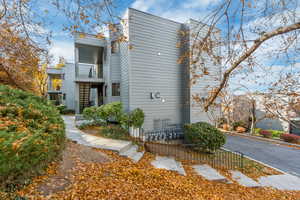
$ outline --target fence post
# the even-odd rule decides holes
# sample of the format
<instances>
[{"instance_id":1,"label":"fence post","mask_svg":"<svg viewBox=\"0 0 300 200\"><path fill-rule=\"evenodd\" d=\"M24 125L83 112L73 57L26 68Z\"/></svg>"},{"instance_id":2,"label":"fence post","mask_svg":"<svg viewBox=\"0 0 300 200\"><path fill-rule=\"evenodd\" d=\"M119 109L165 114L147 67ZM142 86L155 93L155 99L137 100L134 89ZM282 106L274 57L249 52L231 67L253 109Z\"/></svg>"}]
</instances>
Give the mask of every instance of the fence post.
<instances>
[{"instance_id":1,"label":"fence post","mask_svg":"<svg viewBox=\"0 0 300 200\"><path fill-rule=\"evenodd\" d=\"M244 155L245 154L241 153L241 165L242 173L244 170Z\"/></svg>"}]
</instances>

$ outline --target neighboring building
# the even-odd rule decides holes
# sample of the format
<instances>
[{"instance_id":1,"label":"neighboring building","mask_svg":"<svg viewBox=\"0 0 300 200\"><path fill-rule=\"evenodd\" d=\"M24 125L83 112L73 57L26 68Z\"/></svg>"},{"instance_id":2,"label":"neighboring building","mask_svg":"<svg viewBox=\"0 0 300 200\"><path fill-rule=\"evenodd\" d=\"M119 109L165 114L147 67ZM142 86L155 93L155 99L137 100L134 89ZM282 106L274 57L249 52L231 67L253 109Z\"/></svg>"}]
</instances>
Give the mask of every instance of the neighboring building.
<instances>
[{"instance_id":1,"label":"neighboring building","mask_svg":"<svg viewBox=\"0 0 300 200\"><path fill-rule=\"evenodd\" d=\"M266 115L267 117L257 123L257 128L268 129L281 130L295 134L300 135L299 117L298 115L288 102L292 102L291 101L290 97L286 95L278 94L271 96L273 94L265 94L257 94L253 96L256 102L256 108L257 116L260 117ZM273 113L273 117L268 117L268 115L272 115Z\"/></svg>"},{"instance_id":2,"label":"neighboring building","mask_svg":"<svg viewBox=\"0 0 300 200\"><path fill-rule=\"evenodd\" d=\"M74 83L75 77L75 65L72 63L66 63L63 67L59 68L55 68L53 67L47 68L48 80L48 98L52 101L57 105L62 104L66 105L69 110L75 110L75 81ZM54 81L60 81L62 86L58 86L54 84L53 85Z\"/></svg>"},{"instance_id":3,"label":"neighboring building","mask_svg":"<svg viewBox=\"0 0 300 200\"><path fill-rule=\"evenodd\" d=\"M129 8L126 13L121 24L116 26L117 31L111 31L109 37L100 39L93 35L79 33L75 34L75 65L74 70L75 94L74 101L76 113L80 114L86 106L98 106L115 101L121 101L125 111L130 111L136 108L141 108L145 114L144 130L150 130L162 128L172 124L181 124L202 121L211 122L207 114L201 110L201 107L193 101L192 94L197 93L207 96L209 89L219 83L220 71L220 66L207 59L207 66L209 74L198 82L190 86L189 82L191 77L189 61L178 63L178 59L186 52L190 51L192 44L194 35L198 34L197 28L200 23L192 20L188 23L183 24ZM180 48L176 47L178 43L183 40L179 33L181 31L188 32L184 47ZM67 97L72 96L67 93L73 89L68 87L66 93ZM120 41L120 34L127 38ZM200 35L206 34L202 31ZM221 112L217 109L215 112Z\"/></svg>"},{"instance_id":4,"label":"neighboring building","mask_svg":"<svg viewBox=\"0 0 300 200\"><path fill-rule=\"evenodd\" d=\"M232 102L230 115L232 121L244 121L250 125L251 111L253 105L251 101L254 100L255 102L255 114L258 121L256 124L256 127L266 130L279 130L289 132L295 134L300 135L300 119L296 112L289 108L288 101L289 103L289 97L286 97L286 95L278 94L271 96L273 94L259 93L251 93L244 95L240 95L234 96Z\"/></svg>"}]
</instances>

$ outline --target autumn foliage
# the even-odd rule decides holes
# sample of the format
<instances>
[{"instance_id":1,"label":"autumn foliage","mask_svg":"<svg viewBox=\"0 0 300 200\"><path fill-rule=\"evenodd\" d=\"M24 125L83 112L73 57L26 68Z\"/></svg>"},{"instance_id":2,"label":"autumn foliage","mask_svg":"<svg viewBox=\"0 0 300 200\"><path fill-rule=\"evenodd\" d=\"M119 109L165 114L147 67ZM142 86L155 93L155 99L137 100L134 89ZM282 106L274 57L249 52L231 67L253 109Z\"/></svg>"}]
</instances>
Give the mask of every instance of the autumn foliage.
<instances>
[{"instance_id":1,"label":"autumn foliage","mask_svg":"<svg viewBox=\"0 0 300 200\"><path fill-rule=\"evenodd\" d=\"M19 196L34 200L54 199L71 200L76 199L88 200L103 199L112 200L116 199L121 200L147 200L205 200L237 200L241 199L246 200L279 200L283 199L288 200L299 199L300 193L296 191L281 191L270 188L249 188L241 186L234 182L231 184L209 181L198 175L193 171L192 166L187 163L182 163L188 175L182 176L175 172L162 169L155 169L150 163L156 157L152 154L146 152L144 156L137 164L126 158L119 156L115 153L107 151L94 149L94 151L98 151L97 158L110 158L108 162L91 162L86 157L83 159L76 155L67 158L74 160L75 166L70 171L71 175L65 176L60 180L55 182L55 186L51 185L47 187L60 188L54 192L44 191L42 186L49 185L56 176L60 175L54 166L50 166L48 176L43 176L35 178L33 183L18 192ZM63 180L67 180L68 185L62 186L59 185ZM77 143L76 149L80 148ZM93 154L89 150L89 155ZM100 153L105 153L105 157Z\"/></svg>"},{"instance_id":2,"label":"autumn foliage","mask_svg":"<svg viewBox=\"0 0 300 200\"><path fill-rule=\"evenodd\" d=\"M295 143L300 142L300 136L293 134L283 134L279 137L282 137L280 138L287 142Z\"/></svg>"},{"instance_id":3,"label":"autumn foliage","mask_svg":"<svg viewBox=\"0 0 300 200\"><path fill-rule=\"evenodd\" d=\"M57 157L61 150L64 142L65 136L64 124L57 110L49 101L20 90L10 88L6 86L0 85L0 155L0 190L22 185L27 180L38 173Z\"/></svg>"},{"instance_id":4,"label":"autumn foliage","mask_svg":"<svg viewBox=\"0 0 300 200\"><path fill-rule=\"evenodd\" d=\"M18 30L11 25L4 23L0 24L0 83L8 85L27 91L31 91L37 94L40 94L39 87L40 87L36 77L39 73L40 69L39 70L40 55L42 54L43 50L34 45L30 40L25 38L21 36Z\"/></svg>"}]
</instances>

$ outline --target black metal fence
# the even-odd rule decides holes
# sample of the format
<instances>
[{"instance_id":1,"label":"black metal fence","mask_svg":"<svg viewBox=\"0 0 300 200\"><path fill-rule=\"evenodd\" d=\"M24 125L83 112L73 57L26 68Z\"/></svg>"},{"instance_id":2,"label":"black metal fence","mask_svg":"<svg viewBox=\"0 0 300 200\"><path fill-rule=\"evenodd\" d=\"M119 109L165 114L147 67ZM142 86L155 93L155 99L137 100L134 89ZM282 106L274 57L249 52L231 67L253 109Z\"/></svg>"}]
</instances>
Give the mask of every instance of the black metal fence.
<instances>
[{"instance_id":1,"label":"black metal fence","mask_svg":"<svg viewBox=\"0 0 300 200\"><path fill-rule=\"evenodd\" d=\"M141 134L138 139L142 142L144 146L146 151L163 156L168 156L173 157L177 159L189 162L203 164L205 163L210 165L215 168L228 169L238 169L242 170L244 167L244 155L239 152L234 152L224 149L223 148L212 153L210 152L204 152L197 150L196 145L192 144L186 144L184 138L183 132L181 126L175 126L170 128L166 128L159 130L152 131Z\"/></svg>"}]
</instances>

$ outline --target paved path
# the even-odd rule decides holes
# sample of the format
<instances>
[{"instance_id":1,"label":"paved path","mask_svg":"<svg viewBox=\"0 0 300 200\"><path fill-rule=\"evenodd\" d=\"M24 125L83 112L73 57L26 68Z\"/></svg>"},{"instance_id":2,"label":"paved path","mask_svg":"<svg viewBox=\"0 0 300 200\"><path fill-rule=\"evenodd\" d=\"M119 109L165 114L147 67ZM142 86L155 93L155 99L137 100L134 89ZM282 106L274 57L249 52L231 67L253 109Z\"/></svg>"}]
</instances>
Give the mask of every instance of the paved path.
<instances>
[{"instance_id":1,"label":"paved path","mask_svg":"<svg viewBox=\"0 0 300 200\"><path fill-rule=\"evenodd\" d=\"M66 126L66 134L67 138L80 144L87 146L104 149L120 152L122 152L128 150L132 145L132 143L128 141L117 140L104 138L99 137L87 134L75 127L75 117L73 116L63 116L64 121Z\"/></svg>"},{"instance_id":2,"label":"paved path","mask_svg":"<svg viewBox=\"0 0 300 200\"><path fill-rule=\"evenodd\" d=\"M296 175L300 177L300 149L296 149L291 147L284 146L264 141L261 141L250 138L246 138L238 136L231 136L227 135L227 141L224 147L227 149L234 151L238 151L244 153L245 155L279 169L290 174Z\"/></svg>"}]
</instances>

